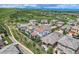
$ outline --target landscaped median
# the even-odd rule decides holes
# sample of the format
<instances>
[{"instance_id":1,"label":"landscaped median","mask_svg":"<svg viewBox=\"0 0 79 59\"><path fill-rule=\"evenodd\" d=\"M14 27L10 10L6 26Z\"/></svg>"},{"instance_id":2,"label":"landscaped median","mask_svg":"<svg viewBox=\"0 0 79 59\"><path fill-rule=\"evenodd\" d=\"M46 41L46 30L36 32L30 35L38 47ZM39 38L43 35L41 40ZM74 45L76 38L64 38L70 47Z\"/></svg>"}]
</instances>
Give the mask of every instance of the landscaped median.
<instances>
[{"instance_id":1,"label":"landscaped median","mask_svg":"<svg viewBox=\"0 0 79 59\"><path fill-rule=\"evenodd\" d=\"M7 30L3 24L0 24L0 34L2 34L3 41L6 43L7 43L7 45L11 44L12 42L9 37L8 34Z\"/></svg>"},{"instance_id":2,"label":"landscaped median","mask_svg":"<svg viewBox=\"0 0 79 59\"><path fill-rule=\"evenodd\" d=\"M8 42L8 45L12 43L12 42L8 36L5 36L3 39Z\"/></svg>"}]
</instances>

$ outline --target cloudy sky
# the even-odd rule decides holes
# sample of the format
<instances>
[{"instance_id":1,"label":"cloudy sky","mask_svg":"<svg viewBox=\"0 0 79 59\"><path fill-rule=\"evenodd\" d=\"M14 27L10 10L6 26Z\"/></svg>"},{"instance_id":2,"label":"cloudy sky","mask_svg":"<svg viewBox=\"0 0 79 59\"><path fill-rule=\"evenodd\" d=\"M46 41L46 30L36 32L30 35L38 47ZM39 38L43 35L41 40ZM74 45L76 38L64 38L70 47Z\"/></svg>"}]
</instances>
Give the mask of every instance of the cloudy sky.
<instances>
[{"instance_id":1,"label":"cloudy sky","mask_svg":"<svg viewBox=\"0 0 79 59\"><path fill-rule=\"evenodd\" d=\"M79 10L79 4L0 4L0 8L26 8L39 9L66 9L75 10Z\"/></svg>"}]
</instances>

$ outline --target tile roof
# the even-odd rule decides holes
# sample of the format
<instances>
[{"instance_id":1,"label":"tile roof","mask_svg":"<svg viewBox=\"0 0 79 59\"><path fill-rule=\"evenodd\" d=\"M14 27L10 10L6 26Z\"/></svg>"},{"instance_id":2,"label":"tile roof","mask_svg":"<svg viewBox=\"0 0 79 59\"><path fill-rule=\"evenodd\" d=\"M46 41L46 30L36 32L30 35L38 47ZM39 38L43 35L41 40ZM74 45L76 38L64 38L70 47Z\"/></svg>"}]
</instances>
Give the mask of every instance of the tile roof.
<instances>
[{"instance_id":1,"label":"tile roof","mask_svg":"<svg viewBox=\"0 0 79 59\"><path fill-rule=\"evenodd\" d=\"M43 27L39 27L35 29L37 30L35 31L39 32L43 32L45 29Z\"/></svg>"},{"instance_id":2,"label":"tile roof","mask_svg":"<svg viewBox=\"0 0 79 59\"><path fill-rule=\"evenodd\" d=\"M76 39L67 35L63 37L58 41L58 42L65 46L66 46L74 50L78 50L77 49L79 46L79 39ZM60 48L61 48L61 47L60 46Z\"/></svg>"},{"instance_id":3,"label":"tile roof","mask_svg":"<svg viewBox=\"0 0 79 59\"><path fill-rule=\"evenodd\" d=\"M34 31L33 33L32 31L32 36L36 36L37 34L38 33Z\"/></svg>"},{"instance_id":4,"label":"tile roof","mask_svg":"<svg viewBox=\"0 0 79 59\"><path fill-rule=\"evenodd\" d=\"M20 51L12 44L9 45L0 50L0 54L19 54Z\"/></svg>"},{"instance_id":5,"label":"tile roof","mask_svg":"<svg viewBox=\"0 0 79 59\"><path fill-rule=\"evenodd\" d=\"M60 49L61 52L59 53L63 52L67 54L74 54L76 52L68 48L64 47L61 45L57 45L58 52Z\"/></svg>"},{"instance_id":6,"label":"tile roof","mask_svg":"<svg viewBox=\"0 0 79 59\"><path fill-rule=\"evenodd\" d=\"M43 42L47 44L51 44L52 45L58 41L63 35L61 33L55 32L53 33L52 33L46 36L41 39L42 41Z\"/></svg>"}]
</instances>

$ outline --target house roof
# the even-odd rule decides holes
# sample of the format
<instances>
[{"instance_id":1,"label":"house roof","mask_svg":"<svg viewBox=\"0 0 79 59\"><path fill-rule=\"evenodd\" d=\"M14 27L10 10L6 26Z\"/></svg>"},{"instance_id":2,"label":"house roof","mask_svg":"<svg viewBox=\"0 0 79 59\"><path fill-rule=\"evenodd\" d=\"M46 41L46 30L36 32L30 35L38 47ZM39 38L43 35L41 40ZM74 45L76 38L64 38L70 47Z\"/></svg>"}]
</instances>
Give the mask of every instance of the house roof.
<instances>
[{"instance_id":1,"label":"house roof","mask_svg":"<svg viewBox=\"0 0 79 59\"><path fill-rule=\"evenodd\" d=\"M60 50L60 51L65 53L68 54L74 54L76 52L68 48L64 47L61 45L57 45L58 50Z\"/></svg>"},{"instance_id":2,"label":"house roof","mask_svg":"<svg viewBox=\"0 0 79 59\"><path fill-rule=\"evenodd\" d=\"M36 28L34 29L38 32L42 32L46 30L50 30L51 28L50 24L41 24L41 26L39 26Z\"/></svg>"},{"instance_id":3,"label":"house roof","mask_svg":"<svg viewBox=\"0 0 79 59\"><path fill-rule=\"evenodd\" d=\"M19 54L20 51L12 44L9 45L0 50L0 54Z\"/></svg>"},{"instance_id":4,"label":"house roof","mask_svg":"<svg viewBox=\"0 0 79 59\"><path fill-rule=\"evenodd\" d=\"M65 47L69 47L68 48L73 50L77 50L78 47L79 49L79 39L76 39L67 35L63 37L58 41L58 42ZM61 48L61 47L60 46L60 48ZM64 49L63 48L63 50L64 50Z\"/></svg>"},{"instance_id":5,"label":"house roof","mask_svg":"<svg viewBox=\"0 0 79 59\"><path fill-rule=\"evenodd\" d=\"M70 29L71 27L71 25L65 25L60 28L62 29Z\"/></svg>"},{"instance_id":6,"label":"house roof","mask_svg":"<svg viewBox=\"0 0 79 59\"><path fill-rule=\"evenodd\" d=\"M32 19L30 20L28 21L30 22L36 22L38 20Z\"/></svg>"},{"instance_id":7,"label":"house roof","mask_svg":"<svg viewBox=\"0 0 79 59\"><path fill-rule=\"evenodd\" d=\"M38 32L43 32L45 29L42 27L37 27L36 30Z\"/></svg>"},{"instance_id":8,"label":"house roof","mask_svg":"<svg viewBox=\"0 0 79 59\"><path fill-rule=\"evenodd\" d=\"M46 43L47 44L51 44L52 45L58 41L63 35L57 32L54 32L50 34L42 38L41 37L42 42Z\"/></svg>"},{"instance_id":9,"label":"house roof","mask_svg":"<svg viewBox=\"0 0 79 59\"><path fill-rule=\"evenodd\" d=\"M46 19L42 20L41 19L41 23L48 23L48 20Z\"/></svg>"},{"instance_id":10,"label":"house roof","mask_svg":"<svg viewBox=\"0 0 79 59\"><path fill-rule=\"evenodd\" d=\"M32 36L36 36L37 34L37 32L35 30L33 33L32 31Z\"/></svg>"},{"instance_id":11,"label":"house roof","mask_svg":"<svg viewBox=\"0 0 79 59\"><path fill-rule=\"evenodd\" d=\"M79 30L79 26L73 26L72 29L74 29Z\"/></svg>"},{"instance_id":12,"label":"house roof","mask_svg":"<svg viewBox=\"0 0 79 59\"><path fill-rule=\"evenodd\" d=\"M67 24L71 25L72 24L76 25L77 23L77 21L73 21L75 20L67 22Z\"/></svg>"},{"instance_id":13,"label":"house roof","mask_svg":"<svg viewBox=\"0 0 79 59\"><path fill-rule=\"evenodd\" d=\"M63 21L59 21L56 23L63 24L65 23Z\"/></svg>"}]
</instances>

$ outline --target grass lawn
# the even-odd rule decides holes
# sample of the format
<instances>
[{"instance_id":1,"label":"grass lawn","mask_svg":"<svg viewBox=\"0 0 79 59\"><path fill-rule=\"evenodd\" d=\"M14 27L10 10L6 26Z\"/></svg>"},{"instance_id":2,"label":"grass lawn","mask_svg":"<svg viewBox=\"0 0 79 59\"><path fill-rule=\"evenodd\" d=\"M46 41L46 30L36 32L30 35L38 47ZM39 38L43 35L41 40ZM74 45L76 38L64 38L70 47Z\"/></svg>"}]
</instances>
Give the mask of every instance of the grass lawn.
<instances>
[{"instance_id":1,"label":"grass lawn","mask_svg":"<svg viewBox=\"0 0 79 59\"><path fill-rule=\"evenodd\" d=\"M5 35L4 40L8 42L8 44L11 44L12 42L7 35L6 37Z\"/></svg>"}]
</instances>

